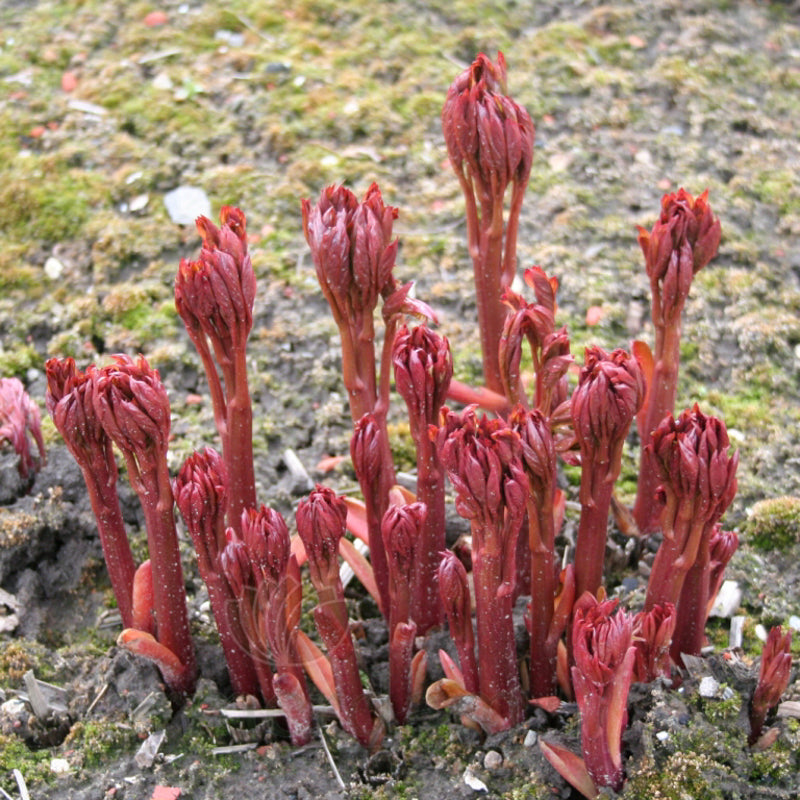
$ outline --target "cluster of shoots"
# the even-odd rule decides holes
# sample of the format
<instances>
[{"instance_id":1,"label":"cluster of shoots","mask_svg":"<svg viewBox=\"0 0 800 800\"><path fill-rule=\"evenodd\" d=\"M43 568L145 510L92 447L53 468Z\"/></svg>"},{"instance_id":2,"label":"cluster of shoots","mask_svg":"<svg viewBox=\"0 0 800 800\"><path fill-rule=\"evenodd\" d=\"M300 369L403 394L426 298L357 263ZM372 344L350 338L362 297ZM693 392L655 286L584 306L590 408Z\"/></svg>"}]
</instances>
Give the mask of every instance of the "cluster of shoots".
<instances>
[{"instance_id":1,"label":"cluster of shoots","mask_svg":"<svg viewBox=\"0 0 800 800\"><path fill-rule=\"evenodd\" d=\"M363 686L340 575L340 558L348 562L386 619L389 641L390 697L395 721L403 722L423 696L434 709L451 708L467 724L492 733L521 723L532 703L552 712L563 698L575 699L581 714L582 756L554 742L541 743L549 762L587 798L624 785L623 739L630 683L669 679L681 666L682 654L700 655L706 619L738 539L720 523L736 492L737 453L732 453L724 422L694 406L675 414L681 318L693 276L717 253L721 229L704 193L696 198L683 190L664 197L658 222L638 234L651 287L655 348L636 341L627 349L586 348L582 366L575 365L566 328L556 326L558 280L535 265L523 271L529 300L517 291L516 243L521 208L533 156L534 126L527 112L507 95L505 59L481 55L450 87L442 115L445 143L465 198L469 255L473 260L485 386L471 387L455 382L450 342L437 331L434 311L394 277L398 243L391 230L398 213L372 184L361 200L344 186L331 186L302 204L303 227L321 288L341 334L342 372L353 422L350 456L364 499L343 497L320 485L299 503L291 524L256 499L246 346L253 320L255 277L248 252L245 215L237 208L223 207L219 227L203 217L196 222L203 244L198 260L182 260L175 284L175 303L206 372L220 447L194 453L171 481L165 462L171 413L159 376L142 357L80 371L70 359L48 361L48 409L84 474L124 627L119 643L155 662L175 695L191 693L196 675L173 513L175 503L190 534L225 653L234 691L283 710L293 743L308 742L313 723L309 678L334 707L343 727L368 749L379 746L386 726ZM607 534L615 518L626 520L629 535L661 537L642 609L635 614L608 597L604 569ZM784 690L789 675L788 637L771 633L752 705L752 742ZM114 446L121 452L145 513L150 560L137 566L132 557L117 501ZM417 492L397 487L387 423L393 384L405 404L417 456ZM641 449L637 503L628 513L613 492L634 421ZM580 466L579 517L573 546L562 554L566 497L560 472L562 462ZM470 525L469 547L447 549L445 518L448 478L457 511ZM440 679L430 684L424 636L447 625L453 646L439 651ZM318 601L313 614L321 649L299 624L305 564ZM520 596L527 596L525 653L519 652L514 612ZM354 546L348 532L369 546L369 562ZM523 380L521 364L529 357L532 376ZM379 305L383 334L375 333Z\"/></svg>"}]
</instances>

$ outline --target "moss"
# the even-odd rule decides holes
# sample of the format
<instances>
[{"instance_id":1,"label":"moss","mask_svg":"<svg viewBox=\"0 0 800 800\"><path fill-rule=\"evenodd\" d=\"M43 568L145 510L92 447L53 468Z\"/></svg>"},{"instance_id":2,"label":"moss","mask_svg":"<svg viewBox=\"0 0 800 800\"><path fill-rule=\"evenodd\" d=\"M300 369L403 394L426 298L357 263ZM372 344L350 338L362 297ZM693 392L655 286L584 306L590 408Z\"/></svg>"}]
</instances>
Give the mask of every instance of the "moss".
<instances>
[{"instance_id":1,"label":"moss","mask_svg":"<svg viewBox=\"0 0 800 800\"><path fill-rule=\"evenodd\" d=\"M752 507L742 529L748 543L761 551L787 551L797 543L800 532L800 497L783 496L760 501Z\"/></svg>"},{"instance_id":2,"label":"moss","mask_svg":"<svg viewBox=\"0 0 800 800\"><path fill-rule=\"evenodd\" d=\"M725 796L722 791L715 783L712 770L713 762L707 756L689 752L672 754L667 760L663 769L659 770L645 764L630 776L621 796L626 800L685 800L690 797L694 800L722 800Z\"/></svg>"},{"instance_id":3,"label":"moss","mask_svg":"<svg viewBox=\"0 0 800 800\"><path fill-rule=\"evenodd\" d=\"M33 345L23 344L16 347L12 350L7 351L0 348L0 376L24 378L29 369L41 369L44 364L44 358Z\"/></svg>"},{"instance_id":4,"label":"moss","mask_svg":"<svg viewBox=\"0 0 800 800\"><path fill-rule=\"evenodd\" d=\"M79 749L84 758L84 767L95 768L117 756L122 752L131 752L139 743L139 739L132 727L128 725L110 722L80 721L73 726L64 742L64 746L70 749Z\"/></svg>"},{"instance_id":5,"label":"moss","mask_svg":"<svg viewBox=\"0 0 800 800\"><path fill-rule=\"evenodd\" d=\"M17 737L0 734L0 786L5 790L16 794L18 787L16 781L12 775L12 771L16 769L22 773L29 789L35 789L37 785L55 783L56 775L50 769L51 753L46 750L32 751Z\"/></svg>"},{"instance_id":6,"label":"moss","mask_svg":"<svg viewBox=\"0 0 800 800\"><path fill-rule=\"evenodd\" d=\"M388 424L388 433L390 441L390 446L396 470L408 472L416 469L416 447L411 435L409 423L402 421Z\"/></svg>"},{"instance_id":7,"label":"moss","mask_svg":"<svg viewBox=\"0 0 800 800\"><path fill-rule=\"evenodd\" d=\"M20 684L25 673L32 669L36 671L38 676L41 677L40 665L45 655L45 649L37 643L29 640L18 640L4 643L0 652L0 686L15 686Z\"/></svg>"},{"instance_id":8,"label":"moss","mask_svg":"<svg viewBox=\"0 0 800 800\"><path fill-rule=\"evenodd\" d=\"M704 713L709 721L716 724L735 719L742 707L742 699L740 694L724 684L720 685L716 696L712 698L701 698L701 706Z\"/></svg>"}]
</instances>

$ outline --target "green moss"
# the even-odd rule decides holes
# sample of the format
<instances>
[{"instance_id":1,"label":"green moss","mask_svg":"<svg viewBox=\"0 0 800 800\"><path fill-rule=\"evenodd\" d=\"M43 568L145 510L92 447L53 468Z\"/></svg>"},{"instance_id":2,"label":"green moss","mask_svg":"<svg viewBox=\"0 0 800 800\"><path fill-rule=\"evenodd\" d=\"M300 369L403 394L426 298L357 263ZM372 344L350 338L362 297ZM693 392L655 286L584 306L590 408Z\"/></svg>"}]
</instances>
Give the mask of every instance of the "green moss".
<instances>
[{"instance_id":1,"label":"green moss","mask_svg":"<svg viewBox=\"0 0 800 800\"><path fill-rule=\"evenodd\" d=\"M716 724L735 719L741 709L742 703L741 695L723 684L720 686L716 696L712 698L701 698L700 704L705 715L709 721Z\"/></svg>"},{"instance_id":2,"label":"green moss","mask_svg":"<svg viewBox=\"0 0 800 800\"><path fill-rule=\"evenodd\" d=\"M40 665L45 654L45 649L37 643L29 640L18 640L2 643L0 651L0 686L16 686L20 684L25 673L33 668L40 678Z\"/></svg>"},{"instance_id":3,"label":"green moss","mask_svg":"<svg viewBox=\"0 0 800 800\"><path fill-rule=\"evenodd\" d=\"M117 756L122 752L131 752L139 743L138 737L131 726L112 722L81 721L75 724L70 731L64 743L65 747L79 749L84 757L84 766L91 768L95 768Z\"/></svg>"},{"instance_id":4,"label":"green moss","mask_svg":"<svg viewBox=\"0 0 800 800\"><path fill-rule=\"evenodd\" d=\"M0 734L0 785L3 789L16 795L18 788L16 781L12 774L12 770L17 769L22 773L29 789L35 789L37 785L54 783L56 776L50 769L51 753L46 750L32 751L17 737Z\"/></svg>"},{"instance_id":5,"label":"green moss","mask_svg":"<svg viewBox=\"0 0 800 800\"><path fill-rule=\"evenodd\" d=\"M402 422L390 423L388 426L388 433L390 441L390 446L396 470L408 472L416 469L416 447L413 439L411 435L409 422Z\"/></svg>"},{"instance_id":6,"label":"green moss","mask_svg":"<svg viewBox=\"0 0 800 800\"><path fill-rule=\"evenodd\" d=\"M41 369L44 364L44 360L33 345L23 344L16 347L12 350L7 351L0 348L0 376L24 378L29 369Z\"/></svg>"},{"instance_id":7,"label":"green moss","mask_svg":"<svg viewBox=\"0 0 800 800\"><path fill-rule=\"evenodd\" d=\"M712 769L715 765L709 757L691 752L679 752L668 757L662 769L657 769L651 764L644 763L634 772L630 774L621 796L626 800L702 800L722 800L725 796L722 791L715 783L715 778Z\"/></svg>"},{"instance_id":8,"label":"green moss","mask_svg":"<svg viewBox=\"0 0 800 800\"><path fill-rule=\"evenodd\" d=\"M800 532L800 498L789 496L766 499L755 504L750 510L749 516L743 525L742 530L749 544L762 551L787 551L797 543Z\"/></svg>"},{"instance_id":9,"label":"green moss","mask_svg":"<svg viewBox=\"0 0 800 800\"><path fill-rule=\"evenodd\" d=\"M102 201L102 181L99 175L83 169L69 167L58 159L30 154L21 170L0 172L0 232L13 239L33 239L56 242L77 236L88 219L93 208Z\"/></svg>"}]
</instances>

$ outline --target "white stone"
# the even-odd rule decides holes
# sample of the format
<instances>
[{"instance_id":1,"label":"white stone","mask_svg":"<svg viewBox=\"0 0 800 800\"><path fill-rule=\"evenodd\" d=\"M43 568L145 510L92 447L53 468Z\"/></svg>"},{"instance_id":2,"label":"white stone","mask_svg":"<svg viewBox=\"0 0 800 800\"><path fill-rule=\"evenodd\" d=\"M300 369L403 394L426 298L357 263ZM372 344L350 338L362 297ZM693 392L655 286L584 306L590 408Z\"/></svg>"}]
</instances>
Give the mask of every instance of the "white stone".
<instances>
[{"instance_id":1,"label":"white stone","mask_svg":"<svg viewBox=\"0 0 800 800\"><path fill-rule=\"evenodd\" d=\"M467 768L464 773L463 779L467 786L473 790L473 791L488 792L488 788L486 784L478 778L474 774L470 768Z\"/></svg>"},{"instance_id":2,"label":"white stone","mask_svg":"<svg viewBox=\"0 0 800 800\"><path fill-rule=\"evenodd\" d=\"M149 195L146 193L142 193L132 198L129 204L129 208L131 212L137 212L143 210L147 205L149 201Z\"/></svg>"},{"instance_id":3,"label":"white stone","mask_svg":"<svg viewBox=\"0 0 800 800\"><path fill-rule=\"evenodd\" d=\"M538 735L534 730L529 730L526 734L523 744L526 747L532 747L537 743L538 739Z\"/></svg>"},{"instance_id":4,"label":"white stone","mask_svg":"<svg viewBox=\"0 0 800 800\"><path fill-rule=\"evenodd\" d=\"M64 266L60 260L52 256L46 260L44 267L44 271L48 278L52 280L57 280L63 274Z\"/></svg>"},{"instance_id":5,"label":"white stone","mask_svg":"<svg viewBox=\"0 0 800 800\"><path fill-rule=\"evenodd\" d=\"M796 631L800 630L800 617L796 615L791 615L788 621L788 624L791 629Z\"/></svg>"},{"instance_id":6,"label":"white stone","mask_svg":"<svg viewBox=\"0 0 800 800\"><path fill-rule=\"evenodd\" d=\"M489 750L484 758L484 768L488 770L493 770L502 766L503 762L503 758L502 754L495 750Z\"/></svg>"},{"instance_id":7,"label":"white stone","mask_svg":"<svg viewBox=\"0 0 800 800\"><path fill-rule=\"evenodd\" d=\"M763 642L766 642L768 635L768 633L764 625L759 623L755 627L755 633L758 639Z\"/></svg>"},{"instance_id":8,"label":"white stone","mask_svg":"<svg viewBox=\"0 0 800 800\"><path fill-rule=\"evenodd\" d=\"M177 224L186 225L193 225L197 217L202 216L211 217L211 207L209 199L205 192L201 188L186 186L180 186L164 195L164 203L171 220Z\"/></svg>"},{"instance_id":9,"label":"white stone","mask_svg":"<svg viewBox=\"0 0 800 800\"><path fill-rule=\"evenodd\" d=\"M708 698L715 697L719 688L719 682L711 676L706 676L701 679L699 686L698 692L701 697Z\"/></svg>"},{"instance_id":10,"label":"white stone","mask_svg":"<svg viewBox=\"0 0 800 800\"><path fill-rule=\"evenodd\" d=\"M742 597L742 592L737 582L732 580L725 580L721 586L710 612L710 616L724 618L730 618L735 614L739 607Z\"/></svg>"},{"instance_id":11,"label":"white stone","mask_svg":"<svg viewBox=\"0 0 800 800\"><path fill-rule=\"evenodd\" d=\"M665 731L660 731L656 733L656 737L659 741L663 742L667 741L670 737L670 736L669 732Z\"/></svg>"},{"instance_id":12,"label":"white stone","mask_svg":"<svg viewBox=\"0 0 800 800\"><path fill-rule=\"evenodd\" d=\"M153 87L160 90L171 90L174 85L172 80L166 72L160 72L153 78L152 83Z\"/></svg>"},{"instance_id":13,"label":"white stone","mask_svg":"<svg viewBox=\"0 0 800 800\"><path fill-rule=\"evenodd\" d=\"M66 774L70 772L70 765L67 759L61 758L52 758L50 762L50 770L55 774Z\"/></svg>"}]
</instances>

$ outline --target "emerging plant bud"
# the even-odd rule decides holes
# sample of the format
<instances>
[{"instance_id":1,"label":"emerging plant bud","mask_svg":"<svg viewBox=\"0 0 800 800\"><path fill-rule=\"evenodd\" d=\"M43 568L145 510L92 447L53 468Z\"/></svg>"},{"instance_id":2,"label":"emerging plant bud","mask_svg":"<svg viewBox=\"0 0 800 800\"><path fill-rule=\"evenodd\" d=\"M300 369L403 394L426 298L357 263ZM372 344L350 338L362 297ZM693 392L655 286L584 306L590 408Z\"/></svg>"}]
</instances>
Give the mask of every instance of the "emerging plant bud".
<instances>
[{"instance_id":1,"label":"emerging plant bud","mask_svg":"<svg viewBox=\"0 0 800 800\"><path fill-rule=\"evenodd\" d=\"M393 220L397 217L398 209L384 204L377 184L371 184L360 204L351 190L341 186L330 186L323 190L315 207L305 198L302 204L304 233L311 251L320 285L330 305L337 323L371 315L381 295L387 295L395 287L392 275L397 249L397 240L391 241Z\"/></svg>"},{"instance_id":2,"label":"emerging plant bud","mask_svg":"<svg viewBox=\"0 0 800 800\"><path fill-rule=\"evenodd\" d=\"M23 481L36 473L46 460L46 454L41 429L41 416L38 408L26 392L22 383L16 378L0 378L0 443L6 441L10 443L19 457L18 469ZM30 434L38 447L38 458L34 457L29 439Z\"/></svg>"},{"instance_id":3,"label":"emerging plant bud","mask_svg":"<svg viewBox=\"0 0 800 800\"><path fill-rule=\"evenodd\" d=\"M409 330L405 325L398 331L392 354L394 366L396 388L407 404L412 435L416 439L421 436L428 438L428 425L436 424L440 410L444 403L453 373L453 361L448 340L426 326L420 325Z\"/></svg>"},{"instance_id":4,"label":"emerging plant bud","mask_svg":"<svg viewBox=\"0 0 800 800\"><path fill-rule=\"evenodd\" d=\"M444 410L442 423L437 435L437 449L456 492L456 508L461 515L470 521L473 545L472 554L478 638L479 684L480 695L510 727L522 718L522 708L512 616L513 596L516 578L516 551L518 534L525 513L528 482L523 466L519 436L501 419L478 418L473 407L469 407L459 414Z\"/></svg>"},{"instance_id":5,"label":"emerging plant bud","mask_svg":"<svg viewBox=\"0 0 800 800\"><path fill-rule=\"evenodd\" d=\"M670 678L670 647L677 619L675 606L670 602L663 605L657 605L648 611L642 611L635 615L633 623L633 640L636 650L635 681L640 682L650 682L659 677Z\"/></svg>"},{"instance_id":6,"label":"emerging plant bud","mask_svg":"<svg viewBox=\"0 0 800 800\"><path fill-rule=\"evenodd\" d=\"M442 604L450 626L450 634L456 645L465 689L472 694L477 694L479 687L472 622L472 608L467 575L465 567L455 554L450 550L441 552L441 559L438 572L439 586Z\"/></svg>"},{"instance_id":7,"label":"emerging plant bud","mask_svg":"<svg viewBox=\"0 0 800 800\"><path fill-rule=\"evenodd\" d=\"M242 525L242 537L252 564L257 584L265 581L273 588L285 580L291 549L289 532L282 516L276 511L263 505L258 509L248 509L243 512Z\"/></svg>"},{"instance_id":8,"label":"emerging plant bud","mask_svg":"<svg viewBox=\"0 0 800 800\"><path fill-rule=\"evenodd\" d=\"M312 581L319 592L319 586L336 583L339 579L338 544L346 529L347 506L344 500L331 489L318 484L308 497L301 501L296 512L297 529L308 556Z\"/></svg>"},{"instance_id":9,"label":"emerging plant bud","mask_svg":"<svg viewBox=\"0 0 800 800\"><path fill-rule=\"evenodd\" d=\"M658 514L653 502L659 480L644 452L656 429L667 416L674 414L680 358L681 317L694 275L707 264L716 253L721 239L721 226L707 202L707 191L695 199L683 189L676 194L667 194L662 199L661 215L650 233L639 227L639 241L644 255L651 288L651 313L655 334L655 348L648 360L651 364L650 388L646 406L637 422L641 441L641 457L634 516L641 534L658 528ZM636 343L642 351L649 350L644 343Z\"/></svg>"},{"instance_id":10,"label":"emerging plant bud","mask_svg":"<svg viewBox=\"0 0 800 800\"><path fill-rule=\"evenodd\" d=\"M650 233L639 227L639 242L645 258L654 298L658 298L661 312L665 318L680 315L694 275L715 256L721 239L721 228L719 220L714 216L708 203L708 190L696 198L681 188L677 193L665 195L662 199L661 215Z\"/></svg>"},{"instance_id":11,"label":"emerging plant bud","mask_svg":"<svg viewBox=\"0 0 800 800\"><path fill-rule=\"evenodd\" d=\"M454 81L449 90L442 113L442 126L450 160L457 174L465 174L475 183L481 196L492 196L495 192L494 187L499 184L501 196L509 182L527 183L533 158L534 126L526 110L511 99L506 93L507 70L504 56L499 52L496 63L481 52L469 68Z\"/></svg>"},{"instance_id":12,"label":"emerging plant bud","mask_svg":"<svg viewBox=\"0 0 800 800\"><path fill-rule=\"evenodd\" d=\"M750 731L749 742L752 746L759 738L768 712L778 704L789 683L792 662L791 647L791 630L783 634L780 626L775 626L770 631L762 650L759 678L750 706Z\"/></svg>"},{"instance_id":13,"label":"emerging plant bud","mask_svg":"<svg viewBox=\"0 0 800 800\"><path fill-rule=\"evenodd\" d=\"M581 451L581 483L580 490L581 514L576 544L576 590L579 597L585 592L596 594L602 582L608 517L614 484L620 473L623 447L631 422L643 403L646 389L644 375L637 358L618 348L610 354L598 347L586 347L585 364L581 371L578 386L572 395L571 410L575 436Z\"/></svg>"},{"instance_id":14,"label":"emerging plant bud","mask_svg":"<svg viewBox=\"0 0 800 800\"><path fill-rule=\"evenodd\" d=\"M203 241L203 246L197 261L181 260L175 284L175 297L177 310L193 339L202 336L208 338L220 363L228 365L235 361L235 350L244 347L252 326L252 316L256 285L255 276L247 249L245 215L237 208L223 206L220 215L222 228L218 228L206 217L199 217L196 224Z\"/></svg>"},{"instance_id":15,"label":"emerging plant bud","mask_svg":"<svg viewBox=\"0 0 800 800\"><path fill-rule=\"evenodd\" d=\"M597 787L609 787L616 791L621 790L624 779L621 750L621 738L627 724L627 698L632 680L636 653L633 643L633 618L623 611L612 614L617 604L616 600L599 601L587 592L575 604L572 634L573 651L575 664L571 669L576 698L581 715L581 738L583 754L588 772Z\"/></svg>"},{"instance_id":16,"label":"emerging plant bud","mask_svg":"<svg viewBox=\"0 0 800 800\"><path fill-rule=\"evenodd\" d=\"M136 569L125 528L117 491L118 471L114 457L111 439L102 427L93 403L95 368L90 368L85 374L78 370L73 359L51 359L45 364L48 386L46 404L53 421L82 472L97 524L107 568L125 629L134 625L132 598L134 577Z\"/></svg>"},{"instance_id":17,"label":"emerging plant bud","mask_svg":"<svg viewBox=\"0 0 800 800\"><path fill-rule=\"evenodd\" d=\"M442 112L442 126L450 160L465 196L468 246L473 263L485 385L494 393L503 394L503 385L498 358L498 349L507 312L502 300L504 290L510 287L516 272L516 246L519 217L533 158L534 125L526 110L506 95L506 66L504 57L499 53L496 63L481 53L469 68L456 78L449 90ZM505 193L510 183L513 188L505 221Z\"/></svg>"}]
</instances>

